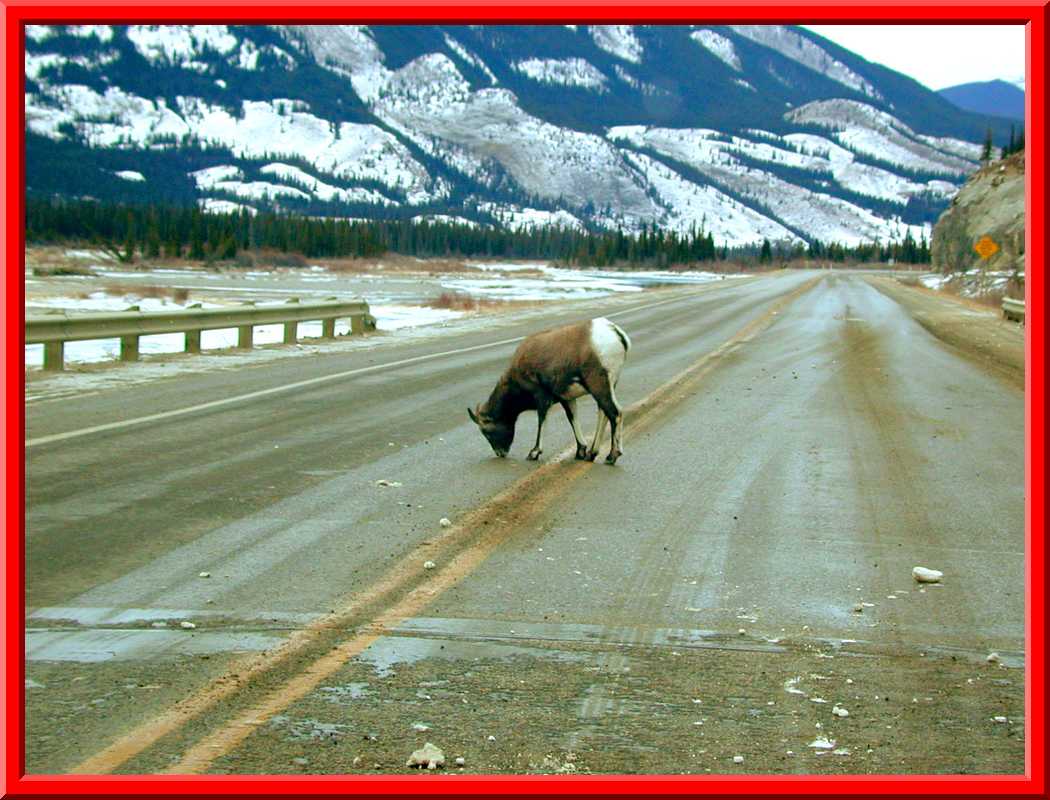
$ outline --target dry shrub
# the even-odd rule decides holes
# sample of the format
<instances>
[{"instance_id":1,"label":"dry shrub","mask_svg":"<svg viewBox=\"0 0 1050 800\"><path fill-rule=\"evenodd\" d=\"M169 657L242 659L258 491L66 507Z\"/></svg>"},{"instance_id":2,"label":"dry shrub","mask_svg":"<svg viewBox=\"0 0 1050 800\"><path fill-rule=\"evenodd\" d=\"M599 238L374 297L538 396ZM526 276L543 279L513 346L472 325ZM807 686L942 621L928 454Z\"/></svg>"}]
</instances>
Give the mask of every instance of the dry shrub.
<instances>
[{"instance_id":1,"label":"dry shrub","mask_svg":"<svg viewBox=\"0 0 1050 800\"><path fill-rule=\"evenodd\" d=\"M428 299L424 305L434 308L451 310L470 311L476 310L479 306L478 300L472 296L466 293L455 291L449 292L447 291L442 293L435 298Z\"/></svg>"},{"instance_id":2,"label":"dry shrub","mask_svg":"<svg viewBox=\"0 0 1050 800\"><path fill-rule=\"evenodd\" d=\"M94 274L89 267L68 263L63 264L43 264L32 267L32 275L39 277L74 276L90 276Z\"/></svg>"},{"instance_id":3,"label":"dry shrub","mask_svg":"<svg viewBox=\"0 0 1050 800\"><path fill-rule=\"evenodd\" d=\"M150 285L120 284L107 284L101 288L106 294L116 296L132 296L142 299L148 298L161 299L169 299L177 303L185 303L189 298L190 293L188 289Z\"/></svg>"},{"instance_id":4,"label":"dry shrub","mask_svg":"<svg viewBox=\"0 0 1050 800\"><path fill-rule=\"evenodd\" d=\"M328 260L321 262L330 272L344 273L363 274L378 271L378 263L373 259L338 259Z\"/></svg>"},{"instance_id":5,"label":"dry shrub","mask_svg":"<svg viewBox=\"0 0 1050 800\"><path fill-rule=\"evenodd\" d=\"M420 259L413 257L389 253L381 257L329 259L319 262L331 271L336 272L360 274L380 272L387 273L425 273L431 275L454 273L477 272L477 268L469 266L461 260L451 259Z\"/></svg>"},{"instance_id":6,"label":"dry shrub","mask_svg":"<svg viewBox=\"0 0 1050 800\"><path fill-rule=\"evenodd\" d=\"M306 257L299 253L287 252L267 248L250 251L239 251L234 258L234 264L239 267L250 268L278 267L291 268L300 268L307 267L310 263Z\"/></svg>"},{"instance_id":7,"label":"dry shrub","mask_svg":"<svg viewBox=\"0 0 1050 800\"><path fill-rule=\"evenodd\" d=\"M454 291L447 291L423 303L428 307L462 311L481 311L508 310L539 305L543 301L529 300L510 300L498 298L476 297L464 292Z\"/></svg>"}]
</instances>

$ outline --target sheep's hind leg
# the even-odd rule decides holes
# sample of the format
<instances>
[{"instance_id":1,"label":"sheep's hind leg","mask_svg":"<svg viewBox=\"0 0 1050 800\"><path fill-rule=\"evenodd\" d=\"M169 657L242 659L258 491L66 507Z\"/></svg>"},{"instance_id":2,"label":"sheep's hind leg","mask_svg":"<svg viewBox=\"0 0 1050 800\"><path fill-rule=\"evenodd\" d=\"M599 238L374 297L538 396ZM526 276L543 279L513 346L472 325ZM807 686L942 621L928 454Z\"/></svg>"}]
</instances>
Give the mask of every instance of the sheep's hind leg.
<instances>
[{"instance_id":1,"label":"sheep's hind leg","mask_svg":"<svg viewBox=\"0 0 1050 800\"><path fill-rule=\"evenodd\" d=\"M588 454L587 448L580 431L576 418L576 400L574 398L560 401L572 429L576 443L576 451L575 458L579 460L586 459Z\"/></svg>"},{"instance_id":2,"label":"sheep's hind leg","mask_svg":"<svg viewBox=\"0 0 1050 800\"><path fill-rule=\"evenodd\" d=\"M608 379L608 375L603 375L594 381L591 389L600 410L598 428L594 442L588 455L589 460L596 458L601 436L604 432L604 424L607 420L611 427L611 446L605 462L613 466L622 453L621 446L621 434L623 415L612 385Z\"/></svg>"},{"instance_id":3,"label":"sheep's hind leg","mask_svg":"<svg viewBox=\"0 0 1050 800\"><path fill-rule=\"evenodd\" d=\"M585 455L586 460L594 462L598 454L598 450L605 432L605 428L608 422L608 418L601 406L600 400L598 403L598 412L596 428L594 436L590 446Z\"/></svg>"}]
</instances>

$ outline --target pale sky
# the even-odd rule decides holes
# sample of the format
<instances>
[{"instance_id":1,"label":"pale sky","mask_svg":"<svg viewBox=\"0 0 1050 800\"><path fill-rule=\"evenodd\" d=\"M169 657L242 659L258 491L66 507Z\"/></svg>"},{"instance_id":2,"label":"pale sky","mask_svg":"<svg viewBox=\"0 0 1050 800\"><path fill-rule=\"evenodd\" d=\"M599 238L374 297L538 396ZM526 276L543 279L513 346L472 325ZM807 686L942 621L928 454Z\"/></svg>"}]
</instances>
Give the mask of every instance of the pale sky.
<instances>
[{"instance_id":1,"label":"pale sky","mask_svg":"<svg viewBox=\"0 0 1050 800\"><path fill-rule=\"evenodd\" d=\"M934 90L965 83L998 79L1016 83L1025 76L1025 25L958 24L954 25L858 25L808 25L804 27L867 59L907 75Z\"/></svg>"}]
</instances>

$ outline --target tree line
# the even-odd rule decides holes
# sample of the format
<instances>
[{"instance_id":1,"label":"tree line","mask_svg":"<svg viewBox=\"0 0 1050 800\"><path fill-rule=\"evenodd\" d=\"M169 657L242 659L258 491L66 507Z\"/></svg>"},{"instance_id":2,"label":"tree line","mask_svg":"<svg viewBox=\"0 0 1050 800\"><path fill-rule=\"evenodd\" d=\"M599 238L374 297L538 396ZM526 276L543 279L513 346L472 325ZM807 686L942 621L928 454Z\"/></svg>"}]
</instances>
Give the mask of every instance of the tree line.
<instances>
[{"instance_id":1,"label":"tree line","mask_svg":"<svg viewBox=\"0 0 1050 800\"><path fill-rule=\"evenodd\" d=\"M204 210L196 206L123 204L83 200L29 197L26 206L26 241L30 243L87 242L107 250L122 261L164 257L210 262L232 260L241 252L265 250L300 254L307 258L347 258L376 257L389 252L418 257L450 257L543 259L571 266L599 267L670 268L734 258L764 263L802 258L847 262L895 259L904 263L924 263L930 259L925 238L917 244L909 233L901 243L848 246L811 241L808 246L764 243L745 247L716 246L712 233L695 227L686 234L662 229L653 222L634 234L621 229L592 231L553 225L507 229L455 221L415 219L367 220L311 217L286 213L235 211L224 213Z\"/></svg>"}]
</instances>

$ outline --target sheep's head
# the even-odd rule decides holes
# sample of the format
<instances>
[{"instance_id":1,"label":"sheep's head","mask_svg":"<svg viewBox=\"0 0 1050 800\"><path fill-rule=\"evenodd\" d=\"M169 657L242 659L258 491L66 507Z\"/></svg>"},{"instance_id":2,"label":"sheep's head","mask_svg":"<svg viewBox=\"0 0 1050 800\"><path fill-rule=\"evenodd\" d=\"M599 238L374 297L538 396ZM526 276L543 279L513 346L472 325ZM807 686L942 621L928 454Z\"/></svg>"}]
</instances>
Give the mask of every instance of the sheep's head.
<instances>
[{"instance_id":1,"label":"sheep's head","mask_svg":"<svg viewBox=\"0 0 1050 800\"><path fill-rule=\"evenodd\" d=\"M468 414L470 418L479 428L492 448L497 457L506 457L514 438L514 424L508 425L498 421L489 416L483 406L479 405L476 409L468 409Z\"/></svg>"}]
</instances>

